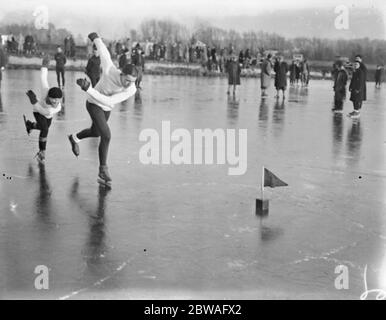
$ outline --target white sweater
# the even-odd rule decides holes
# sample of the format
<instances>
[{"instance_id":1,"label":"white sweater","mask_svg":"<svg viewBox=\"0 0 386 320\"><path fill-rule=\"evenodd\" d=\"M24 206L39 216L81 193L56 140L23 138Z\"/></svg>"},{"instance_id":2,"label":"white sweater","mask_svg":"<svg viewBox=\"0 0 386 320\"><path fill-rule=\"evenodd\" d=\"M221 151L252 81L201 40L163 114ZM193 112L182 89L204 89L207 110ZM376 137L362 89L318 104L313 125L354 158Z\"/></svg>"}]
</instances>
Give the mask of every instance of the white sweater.
<instances>
[{"instance_id":1,"label":"white sweater","mask_svg":"<svg viewBox=\"0 0 386 320\"><path fill-rule=\"evenodd\" d=\"M135 83L132 83L128 88L124 88L121 83L120 78L121 71L113 64L110 54L105 45L100 38L97 38L93 40L97 48L101 61L102 74L100 79L94 89L90 86L87 91L88 97L87 101L97 105L105 111L111 111L116 104L124 101L135 94L136 90Z\"/></svg>"},{"instance_id":2,"label":"white sweater","mask_svg":"<svg viewBox=\"0 0 386 320\"><path fill-rule=\"evenodd\" d=\"M47 81L48 70L46 67L42 67L41 70L41 99L34 105L33 106L33 112L37 112L44 116L48 119L52 118L54 114L58 113L61 110L62 106L60 102L55 108L51 105L46 103L46 99L48 94L49 88L48 79Z\"/></svg>"}]
</instances>

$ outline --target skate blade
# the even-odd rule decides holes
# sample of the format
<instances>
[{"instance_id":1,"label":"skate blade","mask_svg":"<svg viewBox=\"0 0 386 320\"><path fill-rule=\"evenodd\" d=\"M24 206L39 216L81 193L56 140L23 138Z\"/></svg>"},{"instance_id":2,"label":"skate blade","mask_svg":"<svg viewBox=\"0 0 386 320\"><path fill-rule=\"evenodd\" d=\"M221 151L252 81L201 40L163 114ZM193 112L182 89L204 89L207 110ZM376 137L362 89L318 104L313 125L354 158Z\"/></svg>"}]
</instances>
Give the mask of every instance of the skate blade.
<instances>
[{"instance_id":1,"label":"skate blade","mask_svg":"<svg viewBox=\"0 0 386 320\"><path fill-rule=\"evenodd\" d=\"M28 135L30 135L30 132L28 132L27 125L27 120L25 115L23 115L23 118L26 130Z\"/></svg>"},{"instance_id":2,"label":"skate blade","mask_svg":"<svg viewBox=\"0 0 386 320\"><path fill-rule=\"evenodd\" d=\"M43 165L45 165L45 160L40 160L40 159L36 157L36 159L38 163L38 164Z\"/></svg>"},{"instance_id":3,"label":"skate blade","mask_svg":"<svg viewBox=\"0 0 386 320\"><path fill-rule=\"evenodd\" d=\"M97 182L101 185L111 189L111 182L107 182L104 180L98 177Z\"/></svg>"}]
</instances>

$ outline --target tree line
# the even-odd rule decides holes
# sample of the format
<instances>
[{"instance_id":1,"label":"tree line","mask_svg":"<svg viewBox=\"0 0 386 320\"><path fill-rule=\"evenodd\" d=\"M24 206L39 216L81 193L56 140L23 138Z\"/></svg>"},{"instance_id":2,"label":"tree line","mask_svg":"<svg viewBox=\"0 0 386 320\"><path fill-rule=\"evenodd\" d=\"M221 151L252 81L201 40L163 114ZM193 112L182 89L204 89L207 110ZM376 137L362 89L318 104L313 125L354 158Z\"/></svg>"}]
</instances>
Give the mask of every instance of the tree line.
<instances>
[{"instance_id":1,"label":"tree line","mask_svg":"<svg viewBox=\"0 0 386 320\"><path fill-rule=\"evenodd\" d=\"M232 47L237 53L241 50L249 49L252 56L261 54L266 50L277 50L289 59L295 53L301 53L310 60L331 61L335 60L337 56L343 56L351 59L358 53L362 54L367 63L382 64L386 61L386 40L365 38L357 39L329 39L298 37L289 39L277 34L260 31L239 32L231 29L227 30L213 26L204 22L197 23L194 27L190 28L178 22L168 19L147 19L142 22L137 29L128 30L126 35L122 35L122 40L130 37L132 42L141 42L148 41L160 43L172 43L179 42L185 44L194 44L198 40L213 48L214 47L219 49ZM57 29L51 22L48 30L37 30L32 23L23 25L17 24L12 24L0 26L0 34L12 34L16 36L21 32L24 36L30 33L39 43L63 44L64 39L72 33L68 30L61 28ZM76 45L85 45L87 41L79 34L75 39ZM105 39L111 41L120 39Z\"/></svg>"}]
</instances>

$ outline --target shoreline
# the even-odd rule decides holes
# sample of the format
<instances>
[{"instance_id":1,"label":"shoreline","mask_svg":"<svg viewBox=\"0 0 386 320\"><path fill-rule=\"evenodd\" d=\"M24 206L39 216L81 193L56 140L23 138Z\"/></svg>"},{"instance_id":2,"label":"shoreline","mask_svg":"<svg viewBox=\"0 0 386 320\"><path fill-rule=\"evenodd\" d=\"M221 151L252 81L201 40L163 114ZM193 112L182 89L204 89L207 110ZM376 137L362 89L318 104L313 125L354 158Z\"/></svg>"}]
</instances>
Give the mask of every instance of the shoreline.
<instances>
[{"instance_id":1,"label":"shoreline","mask_svg":"<svg viewBox=\"0 0 386 320\"><path fill-rule=\"evenodd\" d=\"M162 61L163 62L151 61L149 60L145 62L145 66L144 75L172 75L198 77L227 77L227 73L222 73L218 71L210 71L198 64L179 63ZM7 69L18 70L22 69L29 70L39 70L41 67L41 62L42 58L34 57L15 56L11 55L8 59ZM310 72L310 79L315 80L332 80L329 66L333 64L325 61L324 62L310 61L310 67L314 70ZM66 66L66 71L73 71L84 72L88 60L76 59L78 60L68 59ZM244 78L260 78L260 68L250 68L248 69L242 69L240 76ZM375 70L375 66L369 65L367 70L369 71L368 80L374 78L370 76ZM55 70L55 65L53 60L50 60L50 63L48 67L49 70Z\"/></svg>"}]
</instances>

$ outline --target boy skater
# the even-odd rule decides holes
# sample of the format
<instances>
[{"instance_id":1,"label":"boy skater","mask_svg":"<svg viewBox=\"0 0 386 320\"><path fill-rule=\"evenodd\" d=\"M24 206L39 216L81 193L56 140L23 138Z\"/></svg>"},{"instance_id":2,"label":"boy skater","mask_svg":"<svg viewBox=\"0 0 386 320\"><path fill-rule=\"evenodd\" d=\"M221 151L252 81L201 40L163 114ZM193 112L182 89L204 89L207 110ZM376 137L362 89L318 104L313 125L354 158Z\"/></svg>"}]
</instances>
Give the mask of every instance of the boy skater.
<instances>
[{"instance_id":1,"label":"boy skater","mask_svg":"<svg viewBox=\"0 0 386 320\"><path fill-rule=\"evenodd\" d=\"M44 163L48 132L51 124L53 115L57 113L61 110L62 106L61 104L63 95L61 89L56 87L49 88L49 85L47 80L48 70L47 68L48 60L44 58L41 70L41 98L39 101L34 93L31 89L26 93L33 107L33 112L36 122L32 122L26 119L25 115L23 115L24 121L28 135L30 134L31 130L40 130L39 141L39 152L35 155L40 163Z\"/></svg>"},{"instance_id":2,"label":"boy skater","mask_svg":"<svg viewBox=\"0 0 386 320\"><path fill-rule=\"evenodd\" d=\"M346 86L348 78L348 76L343 64L342 61L338 61L337 64L337 74L335 78L334 89L335 94L334 97L334 108L331 110L336 113L342 113L343 109L343 102L346 97Z\"/></svg>"},{"instance_id":3,"label":"boy skater","mask_svg":"<svg viewBox=\"0 0 386 320\"><path fill-rule=\"evenodd\" d=\"M101 60L102 74L100 79L94 89L86 79L78 79L77 83L88 95L86 103L86 107L92 121L91 127L74 134L69 135L69 139L74 155L78 156L80 152L79 143L82 139L93 137L100 137L99 151L99 162L100 164L98 178L98 182L104 185L111 186L111 178L108 171L107 160L108 150L111 136L110 129L107 122L114 105L126 100L135 94L136 90L135 82L136 80L136 71L135 66L128 64L121 70L117 69L113 63L109 52L105 45L96 33L92 33L87 36L96 46Z\"/></svg>"}]
</instances>

